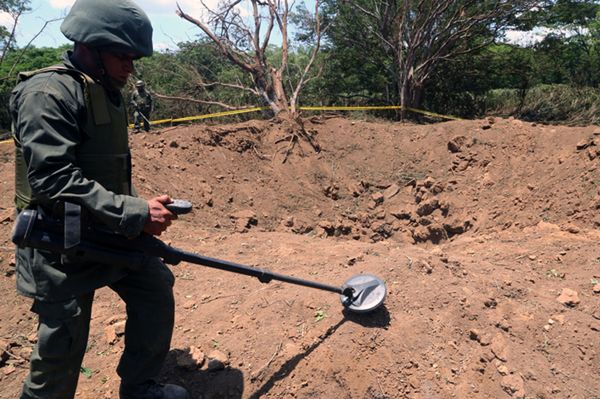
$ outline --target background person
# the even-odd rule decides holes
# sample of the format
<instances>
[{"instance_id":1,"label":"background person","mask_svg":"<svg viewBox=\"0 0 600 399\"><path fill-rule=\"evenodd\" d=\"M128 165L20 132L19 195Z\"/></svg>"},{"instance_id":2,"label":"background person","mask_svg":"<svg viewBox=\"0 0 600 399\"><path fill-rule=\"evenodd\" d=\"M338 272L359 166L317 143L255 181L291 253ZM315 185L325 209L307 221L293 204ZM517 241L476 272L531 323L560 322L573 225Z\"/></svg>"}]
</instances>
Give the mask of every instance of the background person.
<instances>
[{"instance_id":1,"label":"background person","mask_svg":"<svg viewBox=\"0 0 600 399\"><path fill-rule=\"evenodd\" d=\"M133 115L134 119L134 132L139 132L141 123L143 122L144 129L147 133L150 128L150 115L153 109L153 100L151 95L145 88L145 84L142 80L138 80L135 85L135 89L132 93L131 104L134 111Z\"/></svg>"}]
</instances>

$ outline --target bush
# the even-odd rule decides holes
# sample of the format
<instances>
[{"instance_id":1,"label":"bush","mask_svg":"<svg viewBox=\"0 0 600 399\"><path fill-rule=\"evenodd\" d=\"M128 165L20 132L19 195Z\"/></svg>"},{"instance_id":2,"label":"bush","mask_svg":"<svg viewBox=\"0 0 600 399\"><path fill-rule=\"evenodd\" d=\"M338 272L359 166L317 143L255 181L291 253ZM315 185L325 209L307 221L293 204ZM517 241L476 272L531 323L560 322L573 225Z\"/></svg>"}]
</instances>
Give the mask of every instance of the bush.
<instances>
[{"instance_id":1,"label":"bush","mask_svg":"<svg viewBox=\"0 0 600 399\"><path fill-rule=\"evenodd\" d=\"M532 121L569 124L574 125L587 125L600 123L600 89L586 87L581 88L565 85L541 85L530 89L525 95L524 100L521 105L521 94L520 90L506 89L491 90L488 94L486 100L487 113L502 116L514 116L520 119Z\"/></svg>"}]
</instances>

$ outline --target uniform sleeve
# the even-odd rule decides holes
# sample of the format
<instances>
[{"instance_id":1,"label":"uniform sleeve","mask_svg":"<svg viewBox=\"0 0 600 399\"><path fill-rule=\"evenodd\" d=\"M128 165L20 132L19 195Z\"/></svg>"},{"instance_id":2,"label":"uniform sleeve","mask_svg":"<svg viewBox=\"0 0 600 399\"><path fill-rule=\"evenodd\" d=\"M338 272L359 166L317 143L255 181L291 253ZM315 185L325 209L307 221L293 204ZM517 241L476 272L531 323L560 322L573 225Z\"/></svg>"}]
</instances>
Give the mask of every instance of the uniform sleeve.
<instances>
[{"instance_id":1,"label":"uniform sleeve","mask_svg":"<svg viewBox=\"0 0 600 399\"><path fill-rule=\"evenodd\" d=\"M133 108L135 108L139 105L138 100L137 92L134 91L131 95L130 104Z\"/></svg>"},{"instance_id":2,"label":"uniform sleeve","mask_svg":"<svg viewBox=\"0 0 600 399\"><path fill-rule=\"evenodd\" d=\"M91 212L94 216L111 229L129 237L137 236L142 230L148 216L148 205L144 199L126 195L119 195L107 190L97 182L84 177L81 170L77 165L76 150L82 139L82 134L79 128L85 111L78 100L67 93L59 93L48 90L22 93L17 104L18 114L15 124L15 130L22 146L27 168L27 177L34 195L44 201L66 200L78 203Z\"/></svg>"}]
</instances>

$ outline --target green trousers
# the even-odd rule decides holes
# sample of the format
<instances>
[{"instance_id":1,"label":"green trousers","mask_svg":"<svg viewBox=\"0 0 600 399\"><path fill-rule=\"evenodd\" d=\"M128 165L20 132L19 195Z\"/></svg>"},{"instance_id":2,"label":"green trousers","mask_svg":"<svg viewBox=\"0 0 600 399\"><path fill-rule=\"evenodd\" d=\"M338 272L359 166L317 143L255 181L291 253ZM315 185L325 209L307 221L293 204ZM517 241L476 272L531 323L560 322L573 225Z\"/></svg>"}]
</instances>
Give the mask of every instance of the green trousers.
<instances>
[{"instance_id":1,"label":"green trousers","mask_svg":"<svg viewBox=\"0 0 600 399\"><path fill-rule=\"evenodd\" d=\"M143 122L144 129L147 133L150 129L150 125L149 121L150 115L150 110L143 109L139 109L135 111L134 112L134 130L139 130L140 126Z\"/></svg>"},{"instance_id":2,"label":"green trousers","mask_svg":"<svg viewBox=\"0 0 600 399\"><path fill-rule=\"evenodd\" d=\"M174 277L170 270L158 259L151 259L140 271L132 271L125 277L109 286L125 301L127 317L125 332L125 347L116 371L124 384L137 384L156 377L159 373L170 347L174 321L174 304L173 291ZM62 302L51 303L35 300L31 310L39 315L38 340L31 357L30 372L24 383L21 399L70 399L75 395L80 369L87 345L94 292Z\"/></svg>"}]
</instances>

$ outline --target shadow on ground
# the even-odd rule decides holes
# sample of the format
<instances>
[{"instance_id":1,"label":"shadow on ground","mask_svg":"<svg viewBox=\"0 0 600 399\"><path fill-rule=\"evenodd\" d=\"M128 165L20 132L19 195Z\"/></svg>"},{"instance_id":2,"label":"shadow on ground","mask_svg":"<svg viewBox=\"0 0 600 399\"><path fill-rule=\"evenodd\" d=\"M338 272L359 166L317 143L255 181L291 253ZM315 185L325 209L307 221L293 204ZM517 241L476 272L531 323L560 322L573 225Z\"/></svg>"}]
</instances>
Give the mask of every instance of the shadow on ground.
<instances>
[{"instance_id":1,"label":"shadow on ground","mask_svg":"<svg viewBox=\"0 0 600 399\"><path fill-rule=\"evenodd\" d=\"M237 399L242 398L244 389L244 383L243 374L239 369L229 368L215 372L203 370L188 370L177 366L177 358L181 359L182 356L189 356L189 352L178 349L175 349L170 351L167 357L160 380L165 382L178 384L185 387L190 392L192 399Z\"/></svg>"},{"instance_id":2,"label":"shadow on ground","mask_svg":"<svg viewBox=\"0 0 600 399\"><path fill-rule=\"evenodd\" d=\"M359 324L364 327L375 328L386 328L390 322L390 316L388 310L383 306L373 312L360 314L344 310L344 318L330 328L301 353L296 355L281 365L278 371L274 372L270 378L260 387L250 395L250 399L258 399L266 395L277 382L289 376L299 363L307 357L331 336L346 322L353 322Z\"/></svg>"},{"instance_id":3,"label":"shadow on ground","mask_svg":"<svg viewBox=\"0 0 600 399\"><path fill-rule=\"evenodd\" d=\"M367 328L385 328L389 327L391 318L388 310L386 306L383 305L373 311L365 313L356 313L346 309L343 310L344 320L350 321L357 324Z\"/></svg>"}]
</instances>

